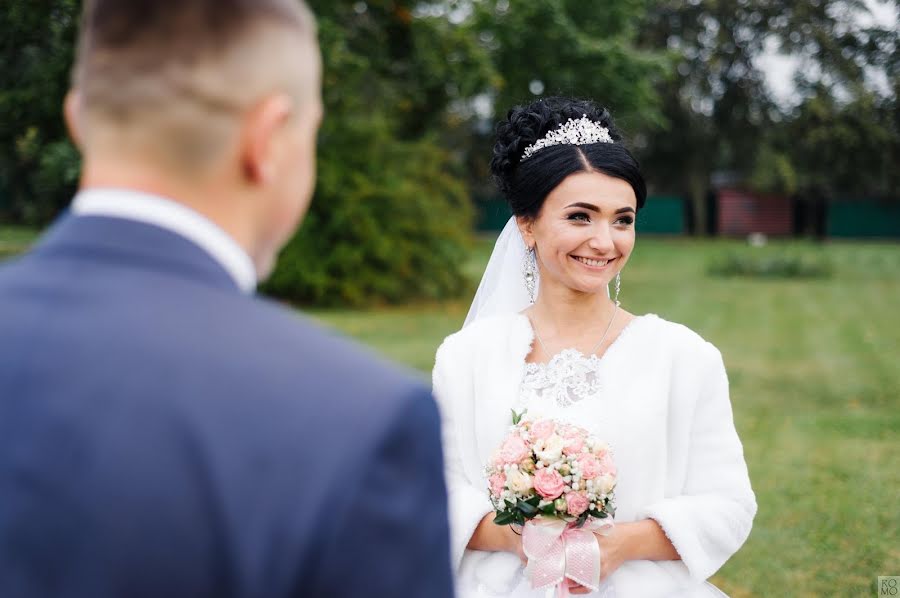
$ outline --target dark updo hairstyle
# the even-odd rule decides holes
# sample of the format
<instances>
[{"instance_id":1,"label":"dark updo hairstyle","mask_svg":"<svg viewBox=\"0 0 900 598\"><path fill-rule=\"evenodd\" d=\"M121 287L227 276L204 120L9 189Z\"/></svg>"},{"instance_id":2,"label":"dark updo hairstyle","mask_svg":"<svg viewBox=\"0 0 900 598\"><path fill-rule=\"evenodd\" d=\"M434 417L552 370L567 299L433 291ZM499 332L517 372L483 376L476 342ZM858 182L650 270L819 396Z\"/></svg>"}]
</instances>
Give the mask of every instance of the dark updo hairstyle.
<instances>
[{"instance_id":1,"label":"dark updo hairstyle","mask_svg":"<svg viewBox=\"0 0 900 598\"><path fill-rule=\"evenodd\" d=\"M576 172L597 171L628 182L634 190L638 209L644 206L646 195L646 187L638 162L621 142L622 138L606 109L589 100L581 100L559 97L548 97L526 106L516 106L509 111L506 119L497 124L491 167L494 180L516 216L536 217L547 195L568 176ZM578 120L584 116L607 128L614 143L597 143L581 145L559 145L543 148L522 163L521 158L526 148L570 119Z\"/></svg>"}]
</instances>

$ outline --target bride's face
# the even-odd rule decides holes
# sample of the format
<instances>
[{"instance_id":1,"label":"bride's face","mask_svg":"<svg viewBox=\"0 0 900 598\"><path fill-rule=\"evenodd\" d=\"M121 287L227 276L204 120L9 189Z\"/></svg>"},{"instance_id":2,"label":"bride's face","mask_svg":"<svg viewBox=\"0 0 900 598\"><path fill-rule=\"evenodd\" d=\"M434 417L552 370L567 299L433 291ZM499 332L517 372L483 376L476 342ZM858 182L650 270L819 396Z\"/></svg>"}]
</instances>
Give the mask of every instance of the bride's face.
<instances>
[{"instance_id":1,"label":"bride's face","mask_svg":"<svg viewBox=\"0 0 900 598\"><path fill-rule=\"evenodd\" d=\"M536 249L541 277L541 285L558 284L583 293L605 292L606 286L625 265L634 247L635 235L636 198L633 189L626 181L597 172L579 172L566 177L546 198L537 217L531 220L519 218L519 227L527 244Z\"/></svg>"}]
</instances>

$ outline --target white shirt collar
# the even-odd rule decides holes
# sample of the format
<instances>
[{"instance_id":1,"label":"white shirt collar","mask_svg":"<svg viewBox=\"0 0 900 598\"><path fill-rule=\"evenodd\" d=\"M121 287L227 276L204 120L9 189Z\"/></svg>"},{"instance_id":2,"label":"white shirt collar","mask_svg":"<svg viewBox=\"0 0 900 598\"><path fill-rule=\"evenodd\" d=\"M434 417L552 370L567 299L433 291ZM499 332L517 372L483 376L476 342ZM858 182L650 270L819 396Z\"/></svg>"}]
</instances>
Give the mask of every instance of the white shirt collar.
<instances>
[{"instance_id":1,"label":"white shirt collar","mask_svg":"<svg viewBox=\"0 0 900 598\"><path fill-rule=\"evenodd\" d=\"M194 243L206 252L224 268L243 292L249 294L255 291L257 276L251 259L241 246L221 228L206 217L182 204L159 196L127 189L88 189L77 192L71 206L71 213L78 215L90 215L128 219L156 226L170 231Z\"/></svg>"}]
</instances>

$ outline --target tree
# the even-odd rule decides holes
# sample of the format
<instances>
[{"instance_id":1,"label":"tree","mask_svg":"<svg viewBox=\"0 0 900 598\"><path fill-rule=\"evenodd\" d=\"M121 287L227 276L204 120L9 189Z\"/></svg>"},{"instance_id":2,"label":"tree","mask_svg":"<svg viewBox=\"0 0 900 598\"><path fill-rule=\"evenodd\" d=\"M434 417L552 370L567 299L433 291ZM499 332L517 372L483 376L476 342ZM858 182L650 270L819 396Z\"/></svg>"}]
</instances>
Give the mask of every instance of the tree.
<instances>
[{"instance_id":1,"label":"tree","mask_svg":"<svg viewBox=\"0 0 900 598\"><path fill-rule=\"evenodd\" d=\"M470 290L462 269L471 228L471 207L464 183L465 176L451 141L457 130L468 126L451 112L451 104L484 88L494 73L487 55L473 40L464 27L424 10L415 2L372 1L354 3L311 2L318 18L325 74L323 91L326 115L319 141L319 180L310 213L299 233L283 252L266 291L301 303L357 305L451 296Z\"/></svg>"},{"instance_id":2,"label":"tree","mask_svg":"<svg viewBox=\"0 0 900 598\"><path fill-rule=\"evenodd\" d=\"M55 0L48 2L33 2L26 0L8 0L0 10L0 134L0 199L0 218L36 223L45 222L58 212L70 198L77 180L79 165L78 154L68 141L61 115L62 100L67 89L80 6L78 0Z\"/></svg>"},{"instance_id":3,"label":"tree","mask_svg":"<svg viewBox=\"0 0 900 598\"><path fill-rule=\"evenodd\" d=\"M645 0L615 0L594 4L571 0L495 0L476 3L474 22L483 45L489 49L501 84L492 90L497 117L502 117L510 107L546 93L589 97L608 107L625 127L641 130L660 124L658 100L654 85L664 74L668 66L664 56L655 50L637 48L638 28L647 9Z\"/></svg>"},{"instance_id":4,"label":"tree","mask_svg":"<svg viewBox=\"0 0 900 598\"><path fill-rule=\"evenodd\" d=\"M826 86L818 86L816 92L802 103L784 129L785 133L782 137L782 153L790 157L798 174L798 189L830 195L838 193L859 197L891 197L900 185L900 132L898 128L896 91L893 98L881 98L873 93L860 92L851 101L839 102Z\"/></svg>"},{"instance_id":5,"label":"tree","mask_svg":"<svg viewBox=\"0 0 900 598\"><path fill-rule=\"evenodd\" d=\"M769 46L807 60L800 77L816 73L830 83L825 94L833 98L843 90L863 89L864 65L896 71L896 33L884 28L855 26L867 9L861 0L819 0L799 3L767 0L719 0L715 2L683 2L674 0L658 4L649 14L641 30L641 45L652 48L667 47L676 59L676 70L658 86L668 127L650 133L642 158L646 167L661 185L688 192L694 206L695 230L703 231L706 223L705 196L714 170L726 170L744 179L777 189L803 183L803 171L812 165L795 153L796 145L781 142L789 128L792 134L804 133L788 124L793 116L773 102L756 61ZM799 81L801 93L816 88Z\"/></svg>"}]
</instances>

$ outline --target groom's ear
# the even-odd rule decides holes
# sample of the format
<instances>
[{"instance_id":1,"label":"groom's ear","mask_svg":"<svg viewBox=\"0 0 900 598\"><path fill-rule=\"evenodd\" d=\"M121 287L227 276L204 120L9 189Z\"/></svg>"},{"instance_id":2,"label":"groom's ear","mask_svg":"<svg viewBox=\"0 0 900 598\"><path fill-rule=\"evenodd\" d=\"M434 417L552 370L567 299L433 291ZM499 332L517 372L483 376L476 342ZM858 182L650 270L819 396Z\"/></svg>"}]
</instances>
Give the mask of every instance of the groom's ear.
<instances>
[{"instance_id":1,"label":"groom's ear","mask_svg":"<svg viewBox=\"0 0 900 598\"><path fill-rule=\"evenodd\" d=\"M70 89L65 97L63 105L63 115L69 136L75 146L83 152L81 124L81 94L75 89Z\"/></svg>"},{"instance_id":2,"label":"groom's ear","mask_svg":"<svg viewBox=\"0 0 900 598\"><path fill-rule=\"evenodd\" d=\"M516 216L517 225L524 241L529 248L533 248L535 244L533 233L533 229L534 219L527 216Z\"/></svg>"},{"instance_id":3,"label":"groom's ear","mask_svg":"<svg viewBox=\"0 0 900 598\"><path fill-rule=\"evenodd\" d=\"M276 170L280 162L278 153L281 148L281 135L289 124L294 108L294 101L285 94L278 94L265 98L244 115L240 138L240 158L245 176L255 184L268 185L280 174Z\"/></svg>"}]
</instances>

